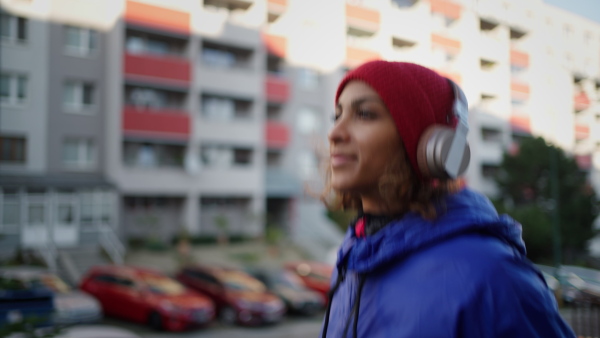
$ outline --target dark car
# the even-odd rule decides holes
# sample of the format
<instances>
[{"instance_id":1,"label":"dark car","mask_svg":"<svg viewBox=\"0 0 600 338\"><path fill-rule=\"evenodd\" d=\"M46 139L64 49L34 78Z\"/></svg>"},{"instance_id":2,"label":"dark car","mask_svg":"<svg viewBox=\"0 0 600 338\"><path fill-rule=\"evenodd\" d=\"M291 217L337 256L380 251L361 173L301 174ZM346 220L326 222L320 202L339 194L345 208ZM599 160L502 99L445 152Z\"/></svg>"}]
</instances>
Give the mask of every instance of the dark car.
<instances>
[{"instance_id":1,"label":"dark car","mask_svg":"<svg viewBox=\"0 0 600 338\"><path fill-rule=\"evenodd\" d=\"M330 289L330 283L333 270L333 266L323 263L311 261L297 261L286 263L284 266L286 269L298 275L307 287L321 294L324 303L327 304L328 300L328 293Z\"/></svg>"},{"instance_id":2,"label":"dark car","mask_svg":"<svg viewBox=\"0 0 600 338\"><path fill-rule=\"evenodd\" d=\"M280 298L269 292L263 283L246 273L240 270L222 267L213 267L194 265L183 268L178 274L176 278L185 285L209 296L216 304L220 320L227 324L236 323L246 325L255 325L280 322L285 311L285 307Z\"/></svg>"},{"instance_id":3,"label":"dark car","mask_svg":"<svg viewBox=\"0 0 600 338\"><path fill-rule=\"evenodd\" d=\"M247 270L250 274L265 284L269 290L280 297L284 302L289 313L295 313L305 315L313 315L324 307L324 302L321 294L306 287L303 281L293 272L283 269L258 269L257 268Z\"/></svg>"},{"instance_id":4,"label":"dark car","mask_svg":"<svg viewBox=\"0 0 600 338\"><path fill-rule=\"evenodd\" d=\"M40 327L46 327L53 324L52 319L54 308L54 294L50 289L38 284L32 284L28 282L8 276L0 275L0 328L7 328L10 324Z\"/></svg>"},{"instance_id":5,"label":"dark car","mask_svg":"<svg viewBox=\"0 0 600 338\"><path fill-rule=\"evenodd\" d=\"M68 285L57 275L44 268L25 266L0 269L0 275L18 280L23 283L45 287L54 292L54 305L53 324L66 325L85 323L94 323L100 321L102 317L102 311L101 306L95 298L79 290L74 290Z\"/></svg>"},{"instance_id":6,"label":"dark car","mask_svg":"<svg viewBox=\"0 0 600 338\"><path fill-rule=\"evenodd\" d=\"M80 288L95 297L99 300L106 315L125 319L140 323L146 323L158 330L181 331L186 329L205 325L214 318L214 306L211 300L203 295L188 289L176 281L156 271L140 268L108 265L92 268L82 280Z\"/></svg>"}]
</instances>

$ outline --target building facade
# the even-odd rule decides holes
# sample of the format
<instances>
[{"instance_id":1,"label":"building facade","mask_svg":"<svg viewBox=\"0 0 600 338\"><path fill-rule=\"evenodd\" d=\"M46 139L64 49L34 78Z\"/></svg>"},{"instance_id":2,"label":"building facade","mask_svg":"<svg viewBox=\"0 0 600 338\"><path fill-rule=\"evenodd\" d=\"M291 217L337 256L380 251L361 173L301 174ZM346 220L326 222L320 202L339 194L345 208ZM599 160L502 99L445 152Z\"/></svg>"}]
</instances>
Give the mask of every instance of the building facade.
<instances>
[{"instance_id":1,"label":"building facade","mask_svg":"<svg viewBox=\"0 0 600 338\"><path fill-rule=\"evenodd\" d=\"M76 244L106 224L123 238L154 237L166 240L183 232L212 237L223 232L251 237L262 236L267 225L295 234L317 233L322 224L304 214L322 184L321 164L327 155L326 134L331 125L336 85L348 70L367 60L380 59L415 62L431 68L461 84L468 98L472 162L465 178L471 187L493 197L496 191L493 179L504 153L528 135L540 135L576 156L583 170L590 170L590 180L600 189L600 93L600 24L544 4L541 0L235 0L87 0L2 0L2 74L0 128L1 155L0 170L2 231L11 241L36 246L50 238L59 246Z\"/></svg>"}]
</instances>

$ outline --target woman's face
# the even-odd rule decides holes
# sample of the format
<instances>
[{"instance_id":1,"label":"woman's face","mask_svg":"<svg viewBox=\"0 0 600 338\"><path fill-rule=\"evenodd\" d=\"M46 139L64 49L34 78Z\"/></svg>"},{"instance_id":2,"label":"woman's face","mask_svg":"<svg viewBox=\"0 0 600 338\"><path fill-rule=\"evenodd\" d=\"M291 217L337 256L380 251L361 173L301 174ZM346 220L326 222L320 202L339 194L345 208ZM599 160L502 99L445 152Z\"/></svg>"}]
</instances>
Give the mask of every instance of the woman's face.
<instances>
[{"instance_id":1,"label":"woman's face","mask_svg":"<svg viewBox=\"0 0 600 338\"><path fill-rule=\"evenodd\" d=\"M334 126L329 134L331 181L332 188L339 192L347 192L363 194L367 194L378 190L379 179L383 175L390 160L402 155L402 145L401 140L392 118L377 92L364 82L356 81L351 81L344 88L337 103Z\"/></svg>"}]
</instances>

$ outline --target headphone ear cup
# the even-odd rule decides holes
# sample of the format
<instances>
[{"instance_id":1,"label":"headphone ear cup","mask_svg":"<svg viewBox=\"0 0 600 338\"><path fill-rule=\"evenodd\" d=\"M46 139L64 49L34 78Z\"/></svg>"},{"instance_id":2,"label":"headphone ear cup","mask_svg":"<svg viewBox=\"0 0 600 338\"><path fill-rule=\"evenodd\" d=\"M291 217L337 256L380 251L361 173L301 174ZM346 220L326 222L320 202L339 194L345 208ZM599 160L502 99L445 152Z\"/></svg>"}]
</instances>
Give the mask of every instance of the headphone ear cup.
<instances>
[{"instance_id":1,"label":"headphone ear cup","mask_svg":"<svg viewBox=\"0 0 600 338\"><path fill-rule=\"evenodd\" d=\"M437 178L442 179L451 177L446 173L445 165L455 133L453 128L437 125L428 127L421 137L417 149L417 160L421 174L425 178ZM467 143L464 150L462 160L459 169L460 174L464 173L470 160L470 149Z\"/></svg>"}]
</instances>

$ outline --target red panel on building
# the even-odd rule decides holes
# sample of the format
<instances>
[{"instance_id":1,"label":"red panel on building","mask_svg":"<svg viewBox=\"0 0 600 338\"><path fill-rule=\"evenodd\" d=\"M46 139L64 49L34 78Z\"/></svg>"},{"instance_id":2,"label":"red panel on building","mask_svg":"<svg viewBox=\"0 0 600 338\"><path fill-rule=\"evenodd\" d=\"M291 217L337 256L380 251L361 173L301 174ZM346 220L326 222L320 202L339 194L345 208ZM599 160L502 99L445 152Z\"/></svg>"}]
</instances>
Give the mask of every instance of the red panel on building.
<instances>
[{"instance_id":1,"label":"red panel on building","mask_svg":"<svg viewBox=\"0 0 600 338\"><path fill-rule=\"evenodd\" d=\"M530 93L530 89L529 85L524 83L514 81L512 82L511 83L511 96L516 97L524 99L528 98Z\"/></svg>"},{"instance_id":2,"label":"red panel on building","mask_svg":"<svg viewBox=\"0 0 600 338\"><path fill-rule=\"evenodd\" d=\"M380 21L380 15L378 11L367 8L361 6L357 6L348 4L346 4L346 15L348 19L365 21L371 23L379 25Z\"/></svg>"},{"instance_id":3,"label":"red panel on building","mask_svg":"<svg viewBox=\"0 0 600 338\"><path fill-rule=\"evenodd\" d=\"M268 0L268 4L270 5L285 6L283 7L287 6L287 0Z\"/></svg>"},{"instance_id":4,"label":"red panel on building","mask_svg":"<svg viewBox=\"0 0 600 338\"><path fill-rule=\"evenodd\" d=\"M590 104L590 101L585 92L579 92L581 93L576 94L574 98L574 102L575 108L578 111L583 110L588 108Z\"/></svg>"},{"instance_id":5,"label":"red panel on building","mask_svg":"<svg viewBox=\"0 0 600 338\"><path fill-rule=\"evenodd\" d=\"M134 135L173 139L188 139L191 131L190 124L190 116L185 111L175 110L139 110L135 107L131 106L126 106L123 110L122 120L124 133Z\"/></svg>"},{"instance_id":6,"label":"red panel on building","mask_svg":"<svg viewBox=\"0 0 600 338\"><path fill-rule=\"evenodd\" d=\"M586 125L576 124L575 127L575 138L578 140L582 140L588 138L590 134L590 127Z\"/></svg>"},{"instance_id":7,"label":"red panel on building","mask_svg":"<svg viewBox=\"0 0 600 338\"><path fill-rule=\"evenodd\" d=\"M265 130L266 143L268 148L282 148L286 147L289 143L290 139L290 131L287 125L280 122L274 121L267 121L266 125Z\"/></svg>"},{"instance_id":8,"label":"red panel on building","mask_svg":"<svg viewBox=\"0 0 600 338\"><path fill-rule=\"evenodd\" d=\"M273 102L282 103L288 101L290 94L290 87L289 83L286 78L281 78L274 76L266 76L265 89L267 100L269 102Z\"/></svg>"},{"instance_id":9,"label":"red panel on building","mask_svg":"<svg viewBox=\"0 0 600 338\"><path fill-rule=\"evenodd\" d=\"M529 116L523 114L517 113L512 115L510 119L510 123L512 128L518 131L530 133L531 131L530 120Z\"/></svg>"},{"instance_id":10,"label":"red panel on building","mask_svg":"<svg viewBox=\"0 0 600 338\"><path fill-rule=\"evenodd\" d=\"M141 25L148 26L158 29L171 31L179 33L190 34L190 17L189 13L174 10L129 0L126 2L125 19L128 22Z\"/></svg>"},{"instance_id":11,"label":"red panel on building","mask_svg":"<svg viewBox=\"0 0 600 338\"><path fill-rule=\"evenodd\" d=\"M526 68L529 66L529 55L526 53L515 50L511 50L510 53L510 60L511 64L521 67Z\"/></svg>"},{"instance_id":12,"label":"red panel on building","mask_svg":"<svg viewBox=\"0 0 600 338\"><path fill-rule=\"evenodd\" d=\"M445 0L430 0L431 7L431 11L441 13L445 16L452 19L459 19L461 15L462 7L458 4L451 1Z\"/></svg>"},{"instance_id":13,"label":"red panel on building","mask_svg":"<svg viewBox=\"0 0 600 338\"><path fill-rule=\"evenodd\" d=\"M460 41L437 34L433 33L431 36L432 45L443 48L444 49L452 53L457 53L460 51L461 47L461 43Z\"/></svg>"},{"instance_id":14,"label":"red panel on building","mask_svg":"<svg viewBox=\"0 0 600 338\"><path fill-rule=\"evenodd\" d=\"M263 41L267 49L270 54L278 56L282 58L285 58L287 54L287 39L282 36L278 36L267 34L263 34Z\"/></svg>"},{"instance_id":15,"label":"red panel on building","mask_svg":"<svg viewBox=\"0 0 600 338\"><path fill-rule=\"evenodd\" d=\"M142 55L124 54L124 70L126 75L131 75L142 78L167 80L167 82L173 82L186 85L190 83L191 77L191 66L189 60L175 57L160 57L149 55Z\"/></svg>"}]
</instances>

